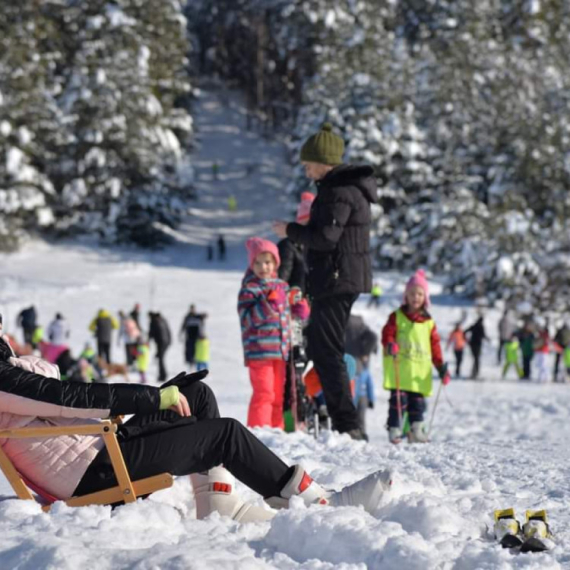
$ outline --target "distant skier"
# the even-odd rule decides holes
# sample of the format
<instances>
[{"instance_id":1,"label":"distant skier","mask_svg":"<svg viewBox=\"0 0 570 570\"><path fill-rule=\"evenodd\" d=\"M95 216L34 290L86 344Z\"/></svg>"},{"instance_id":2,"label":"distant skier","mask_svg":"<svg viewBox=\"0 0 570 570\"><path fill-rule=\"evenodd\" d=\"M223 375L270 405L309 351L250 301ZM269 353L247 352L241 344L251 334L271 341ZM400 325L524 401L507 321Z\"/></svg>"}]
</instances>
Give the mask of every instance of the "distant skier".
<instances>
[{"instance_id":1,"label":"distant skier","mask_svg":"<svg viewBox=\"0 0 570 570\"><path fill-rule=\"evenodd\" d=\"M540 383L545 383L550 380L550 376L548 368L548 356L551 351L552 345L552 341L547 324L539 330L538 338L535 341L534 350L537 373L537 381Z\"/></svg>"},{"instance_id":2,"label":"distant skier","mask_svg":"<svg viewBox=\"0 0 570 570\"><path fill-rule=\"evenodd\" d=\"M369 293L372 285L370 246L371 204L377 202L377 186L373 168L366 165L343 164L344 139L332 131L332 124L326 123L302 145L300 156L307 177L315 182L318 193L312 206L309 223L305 225L275 221L272 227L279 238L288 237L306 248L309 269L308 280L308 293L311 298L311 317L308 328L308 356L312 359L322 381L328 408L335 429L357 440L364 440L368 436L359 429L358 415L350 393L346 369L343 360L345 329L352 307L360 293Z\"/></svg>"},{"instance_id":3,"label":"distant skier","mask_svg":"<svg viewBox=\"0 0 570 570\"><path fill-rule=\"evenodd\" d=\"M388 425L390 443L399 444L404 436L404 427L407 415L410 425L408 436L410 443L424 443L428 441L428 435L424 424L425 398L432 394L432 366L435 366L444 385L449 384L451 377L448 371L448 365L443 359L438 331L432 317L428 312L430 301L427 280L424 271L418 270L409 280L406 287L402 306L390 316L382 331L382 343L384 350L384 388L390 390Z\"/></svg>"},{"instance_id":4,"label":"distant skier","mask_svg":"<svg viewBox=\"0 0 570 570\"><path fill-rule=\"evenodd\" d=\"M284 389L286 376L286 363L289 353L289 321L290 315L287 283L277 277L277 270L280 264L278 248L274 243L258 237L247 239L248 265L238 297L238 312L240 321L245 364L248 368L253 392L248 411L247 426L267 426L284 429L283 406Z\"/></svg>"},{"instance_id":5,"label":"distant skier","mask_svg":"<svg viewBox=\"0 0 570 570\"><path fill-rule=\"evenodd\" d=\"M140 310L141 308L140 303L136 303L134 306L133 310L131 311L130 316L135 322L139 329L142 331L142 329L140 319Z\"/></svg>"},{"instance_id":6,"label":"distant skier","mask_svg":"<svg viewBox=\"0 0 570 570\"><path fill-rule=\"evenodd\" d=\"M135 361L136 369L139 373L140 381L141 384L147 384L147 379L146 374L148 370L150 363L150 348L148 342L145 341L142 335L137 339L136 346Z\"/></svg>"},{"instance_id":7,"label":"distant skier","mask_svg":"<svg viewBox=\"0 0 570 570\"><path fill-rule=\"evenodd\" d=\"M191 367L195 365L195 357L196 343L200 335L205 333L204 328L207 315L204 313L197 313L195 305L191 303L189 310L182 323L179 336L184 338L185 348L185 360Z\"/></svg>"},{"instance_id":8,"label":"distant skier","mask_svg":"<svg viewBox=\"0 0 570 570\"><path fill-rule=\"evenodd\" d=\"M62 314L58 312L53 320L48 327L47 331L47 335L50 342L56 345L62 345L68 342L70 334L70 328L69 324Z\"/></svg>"},{"instance_id":9,"label":"distant skier","mask_svg":"<svg viewBox=\"0 0 570 570\"><path fill-rule=\"evenodd\" d=\"M517 373L518 379L521 379L523 375L523 370L519 362L520 343L517 336L513 333L508 342L504 344L506 360L502 373L502 378L505 378L509 368L514 367Z\"/></svg>"},{"instance_id":10,"label":"distant skier","mask_svg":"<svg viewBox=\"0 0 570 570\"><path fill-rule=\"evenodd\" d=\"M32 305L24 309L19 313L17 321L18 326L22 327L23 334L24 344L34 345L32 337L37 326L37 313L34 305Z\"/></svg>"},{"instance_id":11,"label":"distant skier","mask_svg":"<svg viewBox=\"0 0 570 570\"><path fill-rule=\"evenodd\" d=\"M517 334L520 344L523 360L523 373L522 380L531 380L531 365L534 355L535 335L533 326L531 320L527 319L524 324L522 329Z\"/></svg>"},{"instance_id":12,"label":"distant skier","mask_svg":"<svg viewBox=\"0 0 570 570\"><path fill-rule=\"evenodd\" d=\"M199 371L209 368L210 354L210 342L208 338L202 333L197 339L195 348L196 370Z\"/></svg>"},{"instance_id":13,"label":"distant skier","mask_svg":"<svg viewBox=\"0 0 570 570\"><path fill-rule=\"evenodd\" d=\"M171 333L170 328L166 320L161 314L160 312L149 312L149 341L154 341L156 346L156 357L158 360L159 371L158 382L164 382L167 378L167 373L165 363L165 355L171 343Z\"/></svg>"},{"instance_id":14,"label":"distant skier","mask_svg":"<svg viewBox=\"0 0 570 570\"><path fill-rule=\"evenodd\" d=\"M97 341L98 352L98 356L108 363L112 363L111 356L112 331L118 329L118 322L109 312L101 308L90 324L89 329L94 335Z\"/></svg>"},{"instance_id":15,"label":"distant skier","mask_svg":"<svg viewBox=\"0 0 570 570\"><path fill-rule=\"evenodd\" d=\"M516 320L508 309L505 309L502 317L499 322L498 328L499 336L499 341L497 359L498 364L501 364L502 354L503 348L505 344L511 341L512 335L516 332L517 326Z\"/></svg>"},{"instance_id":16,"label":"distant skier","mask_svg":"<svg viewBox=\"0 0 570 570\"><path fill-rule=\"evenodd\" d=\"M209 261L213 261L214 257L214 248L212 244L208 244L207 247L207 260Z\"/></svg>"},{"instance_id":17,"label":"distant skier","mask_svg":"<svg viewBox=\"0 0 570 570\"><path fill-rule=\"evenodd\" d=\"M570 348L570 329L566 323L563 323L556 333L553 341L562 348L562 351L557 351L555 355L555 361L553 377L554 382L564 382L566 375L566 366L563 361L563 367L564 369L560 375L560 362L565 360L565 351Z\"/></svg>"},{"instance_id":18,"label":"distant skier","mask_svg":"<svg viewBox=\"0 0 570 570\"><path fill-rule=\"evenodd\" d=\"M378 283L374 283L371 292L370 298L367 306L376 308L380 307L382 293L383 293L382 289Z\"/></svg>"},{"instance_id":19,"label":"distant skier","mask_svg":"<svg viewBox=\"0 0 570 570\"><path fill-rule=\"evenodd\" d=\"M220 234L217 241L218 255L218 259L221 261L225 260L226 256L226 245L225 240L222 234Z\"/></svg>"},{"instance_id":20,"label":"distant skier","mask_svg":"<svg viewBox=\"0 0 570 570\"><path fill-rule=\"evenodd\" d=\"M130 366L134 363L137 351L137 343L141 333L140 329L135 320L132 316L126 315L124 311L119 311L119 318L120 322L118 338L118 344L122 341L125 343L125 353L127 366Z\"/></svg>"},{"instance_id":21,"label":"distant skier","mask_svg":"<svg viewBox=\"0 0 570 570\"><path fill-rule=\"evenodd\" d=\"M358 414L360 428L367 434L366 425L366 414L368 409L373 409L375 405L375 394L374 385L369 365L369 357L367 356L357 360L357 368L355 378L354 401Z\"/></svg>"},{"instance_id":22,"label":"distant skier","mask_svg":"<svg viewBox=\"0 0 570 570\"><path fill-rule=\"evenodd\" d=\"M446 349L450 346L452 347L455 356L456 362L456 378L461 378L461 367L463 359L463 355L466 342L465 335L462 329L461 323L457 323L449 337L447 342Z\"/></svg>"},{"instance_id":23,"label":"distant skier","mask_svg":"<svg viewBox=\"0 0 570 570\"><path fill-rule=\"evenodd\" d=\"M473 359L473 364L471 376L471 379L477 379L479 375L481 353L483 341L488 339L485 332L484 324L482 315L481 314L473 325L465 330L465 334L468 339L468 341L471 351Z\"/></svg>"}]
</instances>

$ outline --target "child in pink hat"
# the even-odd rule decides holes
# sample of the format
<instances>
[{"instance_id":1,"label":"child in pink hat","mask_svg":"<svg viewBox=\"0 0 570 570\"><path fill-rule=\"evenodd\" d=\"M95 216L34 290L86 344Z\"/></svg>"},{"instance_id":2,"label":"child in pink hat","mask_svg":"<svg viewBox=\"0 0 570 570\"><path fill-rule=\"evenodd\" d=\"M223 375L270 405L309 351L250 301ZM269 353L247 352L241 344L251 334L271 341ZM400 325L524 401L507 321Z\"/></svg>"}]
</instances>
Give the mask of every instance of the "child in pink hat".
<instances>
[{"instance_id":1,"label":"child in pink hat","mask_svg":"<svg viewBox=\"0 0 570 570\"><path fill-rule=\"evenodd\" d=\"M245 242L248 255L248 268L244 276L238 298L238 310L240 321L245 364L248 368L253 391L249 407L247 423L248 427L265 426L283 428L283 400L286 371L286 361L288 357L290 341L289 324L290 315L288 297L288 286L286 282L278 278L276 273L280 263L278 248L273 242L259 237L252 237Z\"/></svg>"},{"instance_id":2,"label":"child in pink hat","mask_svg":"<svg viewBox=\"0 0 570 570\"><path fill-rule=\"evenodd\" d=\"M430 301L427 279L424 270L419 270L407 281L402 306L390 316L382 331L382 343L384 350L384 388L390 390L388 425L390 442L397 444L401 442L404 436L404 427L409 421L410 429L407 435L411 443L424 443L428 441L427 432L424 425L425 397L430 396L432 392L432 365L437 369L444 385L448 384L450 380L447 364L443 360L439 335L432 317L428 312Z\"/></svg>"},{"instance_id":3,"label":"child in pink hat","mask_svg":"<svg viewBox=\"0 0 570 570\"><path fill-rule=\"evenodd\" d=\"M316 196L309 192L303 192L301 195L301 200L298 206L297 211L296 218L296 222L300 224L305 225L309 222L312 204Z\"/></svg>"}]
</instances>

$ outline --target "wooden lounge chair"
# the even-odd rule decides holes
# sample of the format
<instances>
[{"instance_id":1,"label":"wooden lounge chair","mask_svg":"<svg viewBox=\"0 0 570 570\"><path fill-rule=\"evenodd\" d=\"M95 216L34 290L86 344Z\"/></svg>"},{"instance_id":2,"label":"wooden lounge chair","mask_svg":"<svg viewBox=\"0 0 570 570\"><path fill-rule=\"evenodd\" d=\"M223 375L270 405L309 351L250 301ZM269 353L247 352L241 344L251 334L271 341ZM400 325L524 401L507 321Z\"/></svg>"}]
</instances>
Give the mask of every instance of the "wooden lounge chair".
<instances>
[{"instance_id":1,"label":"wooden lounge chair","mask_svg":"<svg viewBox=\"0 0 570 570\"><path fill-rule=\"evenodd\" d=\"M114 487L80 497L73 497L63 502L70 506L83 506L97 504L110 504L135 502L137 498L172 486L173 478L171 474L164 473L136 481L131 481L116 437L117 425L108 419L97 424L90 424L67 427L20 428L0 430L0 439L9 438L30 438L55 437L63 435L102 435L116 476L118 484ZM33 491L40 497L43 509L47 511L54 502L59 500L24 477L19 472L0 446L0 468L11 485L18 498L28 500L37 500L31 492Z\"/></svg>"}]
</instances>

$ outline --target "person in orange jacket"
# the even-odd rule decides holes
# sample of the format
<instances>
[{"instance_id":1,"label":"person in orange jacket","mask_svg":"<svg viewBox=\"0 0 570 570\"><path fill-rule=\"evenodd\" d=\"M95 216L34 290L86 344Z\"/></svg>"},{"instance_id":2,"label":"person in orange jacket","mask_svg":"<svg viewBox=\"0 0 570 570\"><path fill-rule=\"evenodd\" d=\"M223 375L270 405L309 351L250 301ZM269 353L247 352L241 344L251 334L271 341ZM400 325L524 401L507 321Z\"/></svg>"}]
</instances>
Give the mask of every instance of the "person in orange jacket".
<instances>
[{"instance_id":1,"label":"person in orange jacket","mask_svg":"<svg viewBox=\"0 0 570 570\"><path fill-rule=\"evenodd\" d=\"M461 327L461 323L457 323L454 329L450 335L447 342L446 349L452 345L456 361L456 378L462 377L460 371L463 358L463 353L466 343L465 335Z\"/></svg>"}]
</instances>

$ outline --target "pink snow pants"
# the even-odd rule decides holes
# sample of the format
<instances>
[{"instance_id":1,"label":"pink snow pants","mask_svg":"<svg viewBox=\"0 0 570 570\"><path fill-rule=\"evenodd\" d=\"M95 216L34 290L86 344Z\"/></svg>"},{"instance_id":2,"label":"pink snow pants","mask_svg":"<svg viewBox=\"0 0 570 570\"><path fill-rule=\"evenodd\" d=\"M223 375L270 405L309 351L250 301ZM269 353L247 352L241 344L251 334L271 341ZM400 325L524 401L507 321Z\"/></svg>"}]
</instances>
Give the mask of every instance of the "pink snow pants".
<instances>
[{"instance_id":1,"label":"pink snow pants","mask_svg":"<svg viewBox=\"0 0 570 570\"><path fill-rule=\"evenodd\" d=\"M286 362L282 360L262 360L258 361L249 361L248 365L253 392L249 407L247 423L248 427L265 426L284 428L283 409L284 388L286 373Z\"/></svg>"}]
</instances>

